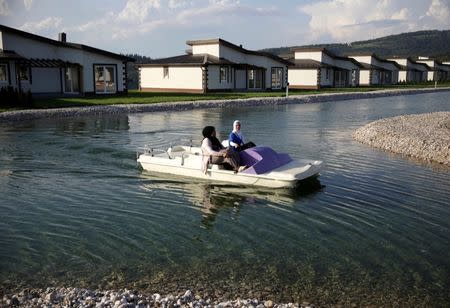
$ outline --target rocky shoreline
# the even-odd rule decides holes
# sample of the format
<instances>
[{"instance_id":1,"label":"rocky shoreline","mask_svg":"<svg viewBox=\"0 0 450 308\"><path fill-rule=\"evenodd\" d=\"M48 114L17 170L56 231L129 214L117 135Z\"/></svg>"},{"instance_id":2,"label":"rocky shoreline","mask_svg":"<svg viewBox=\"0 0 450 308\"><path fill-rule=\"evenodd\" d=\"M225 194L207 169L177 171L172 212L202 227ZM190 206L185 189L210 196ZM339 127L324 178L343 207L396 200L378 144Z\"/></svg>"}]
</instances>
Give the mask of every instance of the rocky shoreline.
<instances>
[{"instance_id":1,"label":"rocky shoreline","mask_svg":"<svg viewBox=\"0 0 450 308\"><path fill-rule=\"evenodd\" d=\"M289 303L282 304L273 302L272 300L261 301L257 299L240 299L221 301L204 298L200 295L188 290L183 293L176 295L171 294L163 296L157 293L151 294L143 294L136 291L126 289L117 291L109 290L91 290L79 288L49 288L45 289L25 289L17 293L10 295L4 295L0 302L0 307L82 307L111 308L176 307L214 307L218 308L233 307L274 308L278 307L282 308L299 307L315 307L308 303L299 304Z\"/></svg>"},{"instance_id":2,"label":"rocky shoreline","mask_svg":"<svg viewBox=\"0 0 450 308\"><path fill-rule=\"evenodd\" d=\"M359 129L353 133L353 138L358 141L371 146L396 153L430 161L437 162L444 165L450 166L450 112L436 112L424 114L399 116L391 118L383 119L370 123Z\"/></svg>"},{"instance_id":3,"label":"rocky shoreline","mask_svg":"<svg viewBox=\"0 0 450 308\"><path fill-rule=\"evenodd\" d=\"M265 97L242 99L191 101L173 102L149 104L129 104L64 108L44 109L35 109L1 112L0 115L0 122L14 122L47 118L57 118L72 117L92 115L99 115L146 112L178 111L211 108L231 107L264 106L309 103L314 103L343 100L376 98L383 97L420 94L446 91L450 91L449 87L443 88L403 89L381 90L366 92L356 92L328 93L309 95L292 95L288 97Z\"/></svg>"}]
</instances>

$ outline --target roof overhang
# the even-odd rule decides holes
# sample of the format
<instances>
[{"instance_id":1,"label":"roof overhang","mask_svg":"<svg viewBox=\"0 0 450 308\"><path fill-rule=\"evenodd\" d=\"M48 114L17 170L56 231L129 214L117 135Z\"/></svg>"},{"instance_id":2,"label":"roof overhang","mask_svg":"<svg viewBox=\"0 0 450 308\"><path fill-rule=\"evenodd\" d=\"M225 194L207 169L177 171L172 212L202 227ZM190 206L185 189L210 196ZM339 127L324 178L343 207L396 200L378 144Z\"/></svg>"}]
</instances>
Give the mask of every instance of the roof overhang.
<instances>
[{"instance_id":1,"label":"roof overhang","mask_svg":"<svg viewBox=\"0 0 450 308\"><path fill-rule=\"evenodd\" d=\"M31 58L29 59L23 58L19 60L18 59L17 63L31 67L40 68L53 68L72 67L80 67L82 66L78 63L74 63L57 59L45 59Z\"/></svg>"}]
</instances>

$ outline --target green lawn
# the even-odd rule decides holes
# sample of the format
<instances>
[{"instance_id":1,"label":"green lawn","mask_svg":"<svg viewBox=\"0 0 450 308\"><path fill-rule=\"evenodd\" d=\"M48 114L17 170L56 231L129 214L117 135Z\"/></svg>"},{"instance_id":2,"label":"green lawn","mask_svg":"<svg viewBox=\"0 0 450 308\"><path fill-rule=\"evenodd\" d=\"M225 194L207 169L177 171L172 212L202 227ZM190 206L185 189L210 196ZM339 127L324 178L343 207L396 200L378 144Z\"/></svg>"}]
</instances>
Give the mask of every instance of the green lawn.
<instances>
[{"instance_id":1,"label":"green lawn","mask_svg":"<svg viewBox=\"0 0 450 308\"><path fill-rule=\"evenodd\" d=\"M55 108L81 106L106 105L117 104L147 104L167 102L205 100L230 99L258 97L280 97L285 96L285 91L253 92L236 92L214 93L199 94L177 93L162 93L140 92L136 90L131 90L127 95L103 96L60 98L35 99L33 103L33 108L38 108L42 109L49 108ZM365 92L383 89L400 89L423 88L435 87L432 83L409 85L400 85L380 87L339 88L329 88L317 90L290 90L289 95L303 95L325 93L354 92ZM10 108L0 107L0 112L21 109L27 108ZM450 86L450 82L438 84L438 87Z\"/></svg>"}]
</instances>

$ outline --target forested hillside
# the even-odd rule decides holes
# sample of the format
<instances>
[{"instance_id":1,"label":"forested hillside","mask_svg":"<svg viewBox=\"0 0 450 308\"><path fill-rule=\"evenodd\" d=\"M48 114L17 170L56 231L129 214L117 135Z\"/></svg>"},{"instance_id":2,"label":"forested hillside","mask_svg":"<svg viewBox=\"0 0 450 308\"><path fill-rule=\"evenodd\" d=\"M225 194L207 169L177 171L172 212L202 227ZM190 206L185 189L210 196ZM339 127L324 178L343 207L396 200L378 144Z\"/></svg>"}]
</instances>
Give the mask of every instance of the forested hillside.
<instances>
[{"instance_id":1,"label":"forested hillside","mask_svg":"<svg viewBox=\"0 0 450 308\"><path fill-rule=\"evenodd\" d=\"M149 57L143 56L136 54L125 54L125 56L132 58L133 58L137 61L133 62L129 62L127 63L128 83L128 89L138 89L138 71L135 67L136 64L145 63L149 62L152 59Z\"/></svg>"},{"instance_id":2,"label":"forested hillside","mask_svg":"<svg viewBox=\"0 0 450 308\"><path fill-rule=\"evenodd\" d=\"M450 30L439 31L437 30L423 31L405 33L383 37L371 40L354 42L349 44L327 44L295 46L275 48L268 48L263 50L277 55L289 53L290 49L294 47L324 47L337 54L341 55L346 53L359 52L372 52L382 57L389 56L410 56L414 57L421 56L426 56L435 57L442 60L450 60Z\"/></svg>"}]
</instances>

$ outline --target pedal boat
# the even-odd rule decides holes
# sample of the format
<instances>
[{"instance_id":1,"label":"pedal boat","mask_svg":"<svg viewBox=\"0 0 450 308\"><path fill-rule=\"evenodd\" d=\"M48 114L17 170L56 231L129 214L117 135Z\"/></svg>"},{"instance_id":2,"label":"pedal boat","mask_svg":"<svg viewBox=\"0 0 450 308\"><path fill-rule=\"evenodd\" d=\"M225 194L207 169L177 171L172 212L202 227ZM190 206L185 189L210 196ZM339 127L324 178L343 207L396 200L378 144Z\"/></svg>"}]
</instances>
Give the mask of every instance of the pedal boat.
<instances>
[{"instance_id":1,"label":"pedal boat","mask_svg":"<svg viewBox=\"0 0 450 308\"><path fill-rule=\"evenodd\" d=\"M278 153L269 147L263 146L254 147L240 152L241 165L249 166L245 170L237 173L232 170L227 170L223 165L209 164L206 173L201 170L203 157L202 150L198 147L178 145L169 148L167 151L157 151L145 146L142 154L137 154L137 161L144 171L155 172L189 177L217 182L228 182L236 184L248 185L275 188L282 188L295 187L299 181L318 175L323 165L323 161L304 159L292 159L288 154L282 153Z\"/></svg>"}]
</instances>

